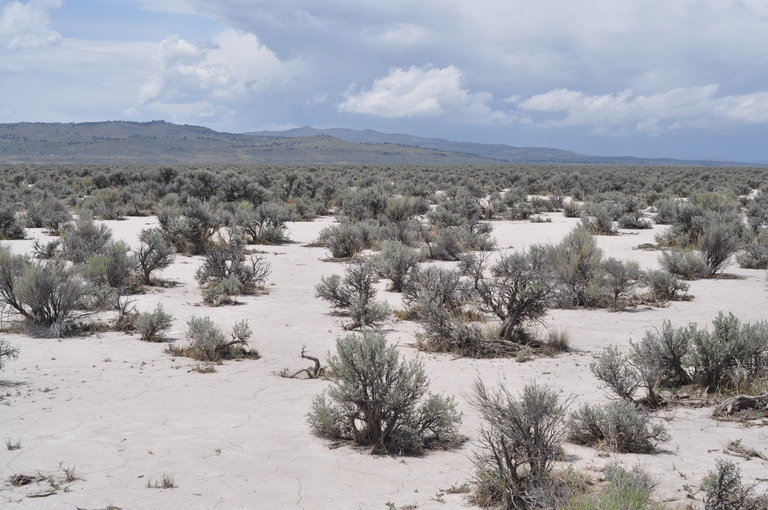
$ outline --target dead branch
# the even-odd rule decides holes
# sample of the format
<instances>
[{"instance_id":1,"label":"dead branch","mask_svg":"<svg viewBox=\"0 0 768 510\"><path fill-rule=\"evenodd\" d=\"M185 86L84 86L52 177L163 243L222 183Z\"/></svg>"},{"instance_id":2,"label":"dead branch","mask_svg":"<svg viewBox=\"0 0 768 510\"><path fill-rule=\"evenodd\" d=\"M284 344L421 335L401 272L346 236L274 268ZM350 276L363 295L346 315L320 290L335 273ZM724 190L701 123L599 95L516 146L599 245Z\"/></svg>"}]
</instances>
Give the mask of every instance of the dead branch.
<instances>
[{"instance_id":1,"label":"dead branch","mask_svg":"<svg viewBox=\"0 0 768 510\"><path fill-rule=\"evenodd\" d=\"M308 367L300 370L289 376L286 371L281 372L281 376L285 378L296 378L300 374L305 373L309 379L314 379L322 377L326 370L322 367L319 359L313 356L308 355L305 350L306 346L303 346L300 356L301 358L310 360L314 363L314 367Z\"/></svg>"},{"instance_id":2,"label":"dead branch","mask_svg":"<svg viewBox=\"0 0 768 510\"><path fill-rule=\"evenodd\" d=\"M720 414L731 415L737 412L747 409L768 409L768 390L764 394L755 396L745 395L738 395L726 400L715 409L715 414Z\"/></svg>"}]
</instances>

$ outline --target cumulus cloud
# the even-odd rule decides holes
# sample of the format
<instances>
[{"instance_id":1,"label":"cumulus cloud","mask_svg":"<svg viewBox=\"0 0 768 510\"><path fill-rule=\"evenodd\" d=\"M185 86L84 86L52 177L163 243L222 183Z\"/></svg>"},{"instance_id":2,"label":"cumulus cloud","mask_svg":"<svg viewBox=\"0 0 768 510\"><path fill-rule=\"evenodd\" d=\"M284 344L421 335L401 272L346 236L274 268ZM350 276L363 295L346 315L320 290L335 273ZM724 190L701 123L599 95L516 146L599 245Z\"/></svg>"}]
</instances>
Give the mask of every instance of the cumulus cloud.
<instances>
[{"instance_id":1,"label":"cumulus cloud","mask_svg":"<svg viewBox=\"0 0 768 510\"><path fill-rule=\"evenodd\" d=\"M12 1L3 6L0 12L0 43L9 49L30 49L43 47L60 42L62 38L60 34L51 28L49 10L61 6L61 0L29 0L28 2Z\"/></svg>"},{"instance_id":2,"label":"cumulus cloud","mask_svg":"<svg viewBox=\"0 0 768 510\"><path fill-rule=\"evenodd\" d=\"M190 102L206 99L223 100L237 100L289 76L292 65L281 62L272 51L261 43L255 35L234 30L227 30L207 44L194 44L177 36L168 37L159 44L155 53L155 70L153 75L140 89L140 101L145 104L153 101Z\"/></svg>"},{"instance_id":3,"label":"cumulus cloud","mask_svg":"<svg viewBox=\"0 0 768 510\"><path fill-rule=\"evenodd\" d=\"M644 95L637 95L630 89L611 94L597 95L588 95L580 91L565 89L555 89L542 94L538 94L519 102L518 108L532 112L562 114L559 118L542 121L540 125L552 127L590 127L595 134L621 135L636 132L656 136L669 129L696 128L708 127L725 122L756 124L768 123L768 92L734 95L718 96L719 85L711 84L703 86L680 88Z\"/></svg>"},{"instance_id":4,"label":"cumulus cloud","mask_svg":"<svg viewBox=\"0 0 768 510\"><path fill-rule=\"evenodd\" d=\"M393 68L387 76L375 80L370 88L356 93L348 91L344 101L337 106L341 112L357 113L386 118L428 118L447 117L482 124L502 122L507 121L507 116L502 112L491 109L488 104L492 98L491 94L483 92L472 93L466 87L461 70L454 66L440 68L412 66L406 69Z\"/></svg>"}]
</instances>

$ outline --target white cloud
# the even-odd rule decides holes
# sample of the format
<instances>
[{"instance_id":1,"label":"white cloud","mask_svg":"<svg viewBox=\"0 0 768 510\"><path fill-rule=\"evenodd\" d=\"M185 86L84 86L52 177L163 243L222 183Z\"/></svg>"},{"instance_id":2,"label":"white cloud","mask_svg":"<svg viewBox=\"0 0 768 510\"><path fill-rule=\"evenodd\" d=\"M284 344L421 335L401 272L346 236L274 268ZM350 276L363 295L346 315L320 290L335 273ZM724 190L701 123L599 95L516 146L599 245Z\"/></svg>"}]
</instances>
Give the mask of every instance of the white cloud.
<instances>
[{"instance_id":1,"label":"white cloud","mask_svg":"<svg viewBox=\"0 0 768 510\"><path fill-rule=\"evenodd\" d=\"M49 9L61 7L61 0L29 0L28 2L14 1L6 4L0 12L0 43L9 49L34 49L58 43L62 38L60 34L51 28Z\"/></svg>"},{"instance_id":2,"label":"white cloud","mask_svg":"<svg viewBox=\"0 0 768 510\"><path fill-rule=\"evenodd\" d=\"M145 103L156 101L179 102L191 102L207 99L224 101L242 99L250 93L260 90L271 84L284 80L292 74L297 62L283 63L252 34L233 30L228 30L218 35L210 44L193 44L177 36L171 36L162 41L156 50L154 75L141 87L140 102Z\"/></svg>"},{"instance_id":3,"label":"white cloud","mask_svg":"<svg viewBox=\"0 0 768 510\"><path fill-rule=\"evenodd\" d=\"M725 122L752 124L768 124L768 92L717 97L719 85L711 84L703 86L679 88L647 95L636 95L629 89L614 94L588 95L580 91L565 89L555 89L545 93L535 95L518 103L519 108L526 111L563 115L557 119L541 121L540 125L547 127L590 127L596 135L621 135L635 132L656 136L666 130L673 129L710 127Z\"/></svg>"},{"instance_id":4,"label":"white cloud","mask_svg":"<svg viewBox=\"0 0 768 510\"><path fill-rule=\"evenodd\" d=\"M491 94L483 92L473 93L466 88L461 70L454 66L440 68L412 66L406 69L393 68L387 76L375 80L370 88L357 93L348 90L344 101L337 106L341 112L357 113L386 118L435 118L444 117L482 124L505 122L508 117L502 112L493 110L487 105L492 98Z\"/></svg>"}]
</instances>

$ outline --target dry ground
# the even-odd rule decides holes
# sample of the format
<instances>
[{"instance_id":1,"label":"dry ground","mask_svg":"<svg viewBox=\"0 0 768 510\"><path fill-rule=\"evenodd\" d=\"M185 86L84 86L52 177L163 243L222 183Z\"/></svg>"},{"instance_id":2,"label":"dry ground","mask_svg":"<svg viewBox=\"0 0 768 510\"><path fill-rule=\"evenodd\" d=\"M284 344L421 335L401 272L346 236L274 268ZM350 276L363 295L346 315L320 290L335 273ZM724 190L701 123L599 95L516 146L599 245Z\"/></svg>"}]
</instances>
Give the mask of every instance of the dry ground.
<instances>
[{"instance_id":1,"label":"dry ground","mask_svg":"<svg viewBox=\"0 0 768 510\"><path fill-rule=\"evenodd\" d=\"M138 310L151 310L159 302L176 318L170 337L183 342L186 317L206 314L225 327L245 317L254 330L253 342L262 359L227 362L208 375L189 371L196 362L163 354L164 345L140 342L136 336L114 333L56 340L5 335L21 352L0 376L0 440L21 441L21 449L9 450L0 444L0 509L102 509L111 504L124 509L386 509L388 503L440 509L469 507L463 494L436 495L471 478L474 443L457 451L432 453L420 458L375 457L348 447L334 448L311 434L305 419L311 400L328 382L284 379L277 375L282 368L300 369L309 363L297 357L304 344L310 354L325 355L343 331L325 303L315 298L313 288L323 274L342 273L344 265L325 261L326 249L305 247L332 218L289 225L292 244L263 248L273 268L268 295L241 298L242 305L213 308L203 306L193 275L201 259L180 256L161 276L179 285L136 296ZM547 326L569 332L574 353L532 361L455 359L448 355L422 355L434 390L456 395L465 416L461 431L472 439L481 423L465 401L474 378L503 383L513 390L532 380L551 385L579 402L607 400L588 368L593 355L609 343L623 346L666 318L679 326L695 321L704 326L721 310L731 311L748 322L767 318L768 300L765 271L742 270L732 264L726 271L741 278L692 282L693 301L627 311L556 310L547 315ZM589 448L567 446L568 460L591 472L613 461L646 466L659 480L658 497L681 507L696 502L686 498L685 484L695 488L731 439L768 453L768 427L746 427L709 418L711 409L678 408L658 413L670 429L672 440L656 455L606 455ZM551 223L493 222L499 247L518 249L536 242L558 242L577 222L554 213ZM654 231L626 232L619 236L597 238L606 255L637 261L644 267L656 267L657 252L637 251L633 247L653 240ZM420 355L411 345L418 328L413 322L387 322L388 340L399 344L405 357ZM48 482L17 488L6 481L11 474L38 474L58 476L60 490L48 497L28 498L51 488ZM140 230L156 223L150 217L107 222L117 237L135 246ZM767 476L768 461L737 459L747 480ZM158 480L165 472L173 475L177 489L148 489L147 479ZM62 467L74 466L80 480L60 484ZM8 242L17 251L29 250L33 240ZM382 296L397 307L400 295L382 292ZM29 237L44 237L37 229Z\"/></svg>"}]
</instances>

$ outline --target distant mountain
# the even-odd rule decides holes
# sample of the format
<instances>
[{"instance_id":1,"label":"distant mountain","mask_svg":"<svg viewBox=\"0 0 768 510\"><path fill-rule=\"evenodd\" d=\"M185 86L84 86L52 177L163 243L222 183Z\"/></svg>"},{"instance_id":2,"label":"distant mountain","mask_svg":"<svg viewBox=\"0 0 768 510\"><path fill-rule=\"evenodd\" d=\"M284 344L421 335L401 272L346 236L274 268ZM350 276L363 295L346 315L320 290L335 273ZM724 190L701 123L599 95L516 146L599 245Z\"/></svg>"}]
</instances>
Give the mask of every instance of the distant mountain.
<instances>
[{"instance_id":1,"label":"distant mountain","mask_svg":"<svg viewBox=\"0 0 768 510\"><path fill-rule=\"evenodd\" d=\"M386 144L360 144L321 134L303 137L279 137L224 133L197 126L180 125L159 121L145 123L115 121L68 124L50 123L30 123L0 124L0 163L155 164L194 163L219 164L325 164L335 163L376 164L477 165L500 164L497 161L479 156L411 146Z\"/></svg>"},{"instance_id":2,"label":"distant mountain","mask_svg":"<svg viewBox=\"0 0 768 510\"><path fill-rule=\"evenodd\" d=\"M669 158L641 158L629 156L609 157L591 156L553 148L535 147L517 147L501 144L488 144L465 142L456 142L438 138L425 138L404 134L387 134L368 129L362 130L355 130L339 128L317 129L308 126L282 131L263 131L246 133L254 136L299 137L327 135L351 142L369 144L379 144L383 143L398 144L473 155L503 162L523 164L543 163L568 164L601 164L667 166L754 166L750 164L742 163L709 161L681 160Z\"/></svg>"},{"instance_id":3,"label":"distant mountain","mask_svg":"<svg viewBox=\"0 0 768 510\"><path fill-rule=\"evenodd\" d=\"M550 148L528 147L514 147L506 145L457 142L434 138L424 138L403 134L387 134L369 130L299 128L285 131L266 131L239 134L218 132L205 127L174 124L162 121L142 122L109 121L80 123L26 123L0 124L0 163L153 164L197 163L212 164L320 164L341 163L395 165L406 164L431 165L495 165L507 163L518 164L573 164L747 166L739 163L622 157L596 157Z\"/></svg>"}]
</instances>

